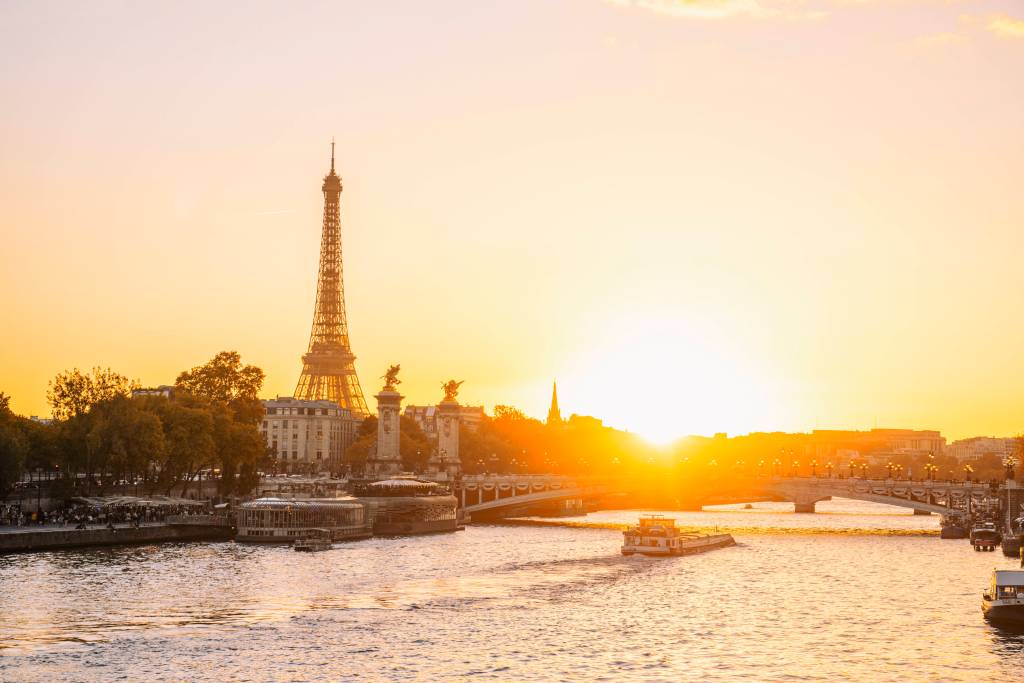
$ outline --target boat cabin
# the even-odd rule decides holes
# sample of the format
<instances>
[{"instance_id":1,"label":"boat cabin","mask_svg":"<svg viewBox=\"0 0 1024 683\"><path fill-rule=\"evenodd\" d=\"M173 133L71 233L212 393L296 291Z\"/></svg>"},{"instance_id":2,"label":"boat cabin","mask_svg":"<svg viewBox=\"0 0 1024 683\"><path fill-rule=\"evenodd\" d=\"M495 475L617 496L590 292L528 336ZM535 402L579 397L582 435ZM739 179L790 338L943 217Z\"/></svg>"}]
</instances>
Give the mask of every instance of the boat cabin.
<instances>
[{"instance_id":1,"label":"boat cabin","mask_svg":"<svg viewBox=\"0 0 1024 683\"><path fill-rule=\"evenodd\" d=\"M999 600L1024 600L1024 570L994 570L992 580L988 594L992 599Z\"/></svg>"},{"instance_id":2,"label":"boat cabin","mask_svg":"<svg viewBox=\"0 0 1024 683\"><path fill-rule=\"evenodd\" d=\"M636 530L640 535L663 536L671 536L676 535L678 531L675 526L675 519L662 516L663 515L646 515L640 517Z\"/></svg>"}]
</instances>

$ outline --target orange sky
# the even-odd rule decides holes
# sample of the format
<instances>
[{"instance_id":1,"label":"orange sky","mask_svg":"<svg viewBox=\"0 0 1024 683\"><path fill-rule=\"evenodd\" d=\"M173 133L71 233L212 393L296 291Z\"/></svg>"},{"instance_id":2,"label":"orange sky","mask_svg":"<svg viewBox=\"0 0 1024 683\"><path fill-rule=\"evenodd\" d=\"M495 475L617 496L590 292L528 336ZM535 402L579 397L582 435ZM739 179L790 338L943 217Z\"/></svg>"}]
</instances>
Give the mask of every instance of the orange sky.
<instances>
[{"instance_id":1,"label":"orange sky","mask_svg":"<svg viewBox=\"0 0 1024 683\"><path fill-rule=\"evenodd\" d=\"M462 378L464 402L512 403L542 417L556 376L563 407L657 439L692 433L886 426L940 428L950 437L1024 432L1024 347L1021 160L1024 156L1024 9L1018 1L884 0L549 0L496 3L205 3L6 2L0 8L0 289L0 386L19 413L46 414L45 383L62 368L104 365L156 385L228 348L267 370L266 395L293 392L312 317L322 198L331 135L338 141L348 319L364 391L373 394L388 363L401 362L408 401L437 401L443 380Z\"/></svg>"}]
</instances>

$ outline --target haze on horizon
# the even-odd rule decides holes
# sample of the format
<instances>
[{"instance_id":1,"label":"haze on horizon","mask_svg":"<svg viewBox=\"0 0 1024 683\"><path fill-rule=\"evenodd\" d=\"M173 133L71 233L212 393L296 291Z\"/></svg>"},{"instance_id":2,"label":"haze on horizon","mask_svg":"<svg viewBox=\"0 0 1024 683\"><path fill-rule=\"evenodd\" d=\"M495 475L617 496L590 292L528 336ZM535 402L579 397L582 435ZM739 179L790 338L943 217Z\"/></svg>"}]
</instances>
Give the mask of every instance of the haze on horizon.
<instances>
[{"instance_id":1,"label":"haze on horizon","mask_svg":"<svg viewBox=\"0 0 1024 683\"><path fill-rule=\"evenodd\" d=\"M246 5L12 2L0 5L0 189L1 387L21 414L47 414L46 382L62 369L107 365L146 384L171 383L177 373L229 348L267 371L266 396L292 394L313 313L322 206L319 182L328 169L330 138L337 138L348 315L357 368L368 398L389 363L401 362L407 403L435 402L448 378L463 379L463 403L511 404L543 417L556 377L563 413L589 414L657 440L694 433L887 427L936 428L951 438L1024 432L1022 206L1020 160L1024 155L1024 6L1009 0L619 0L500 3L323 3Z\"/></svg>"}]
</instances>

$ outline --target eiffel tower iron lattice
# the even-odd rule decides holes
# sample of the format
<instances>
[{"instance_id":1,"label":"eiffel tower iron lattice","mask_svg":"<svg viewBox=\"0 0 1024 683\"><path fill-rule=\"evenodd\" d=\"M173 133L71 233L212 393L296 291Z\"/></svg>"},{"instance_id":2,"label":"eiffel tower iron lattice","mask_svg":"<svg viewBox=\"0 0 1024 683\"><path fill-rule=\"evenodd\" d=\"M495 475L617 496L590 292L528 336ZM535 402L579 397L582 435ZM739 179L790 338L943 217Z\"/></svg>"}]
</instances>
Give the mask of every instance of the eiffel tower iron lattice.
<instances>
[{"instance_id":1,"label":"eiffel tower iron lattice","mask_svg":"<svg viewBox=\"0 0 1024 683\"><path fill-rule=\"evenodd\" d=\"M344 299L343 272L339 208L342 183L334 168L334 142L332 141L331 168L323 183L324 207L322 235L315 311L308 350L303 356L303 369L294 394L295 398L303 400L326 400L335 402L350 410L355 417L364 418L369 414L354 366L355 357L351 350Z\"/></svg>"}]
</instances>

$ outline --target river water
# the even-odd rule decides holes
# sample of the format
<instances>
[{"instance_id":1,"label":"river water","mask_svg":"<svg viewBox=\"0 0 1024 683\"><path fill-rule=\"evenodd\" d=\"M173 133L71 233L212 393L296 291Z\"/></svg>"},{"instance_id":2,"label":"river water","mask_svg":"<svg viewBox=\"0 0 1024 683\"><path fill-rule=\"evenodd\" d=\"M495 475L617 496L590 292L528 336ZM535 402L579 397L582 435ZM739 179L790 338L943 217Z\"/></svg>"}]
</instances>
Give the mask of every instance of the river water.
<instances>
[{"instance_id":1,"label":"river water","mask_svg":"<svg viewBox=\"0 0 1024 683\"><path fill-rule=\"evenodd\" d=\"M605 512L563 521L570 526L474 526L461 533L353 542L323 553L296 553L285 547L261 547L227 543L176 544L0 556L0 681L183 681L404 680L725 681L1024 681L1024 636L991 628L981 617L980 596L992 568L1017 566L999 553L975 553L966 542L938 539L938 517L916 517L886 506L840 500L819 504L819 515L795 515L791 506L769 503L672 515L683 524L733 530L739 546L690 557L659 559L619 555L621 533L607 526L636 520L637 512Z\"/></svg>"}]
</instances>

